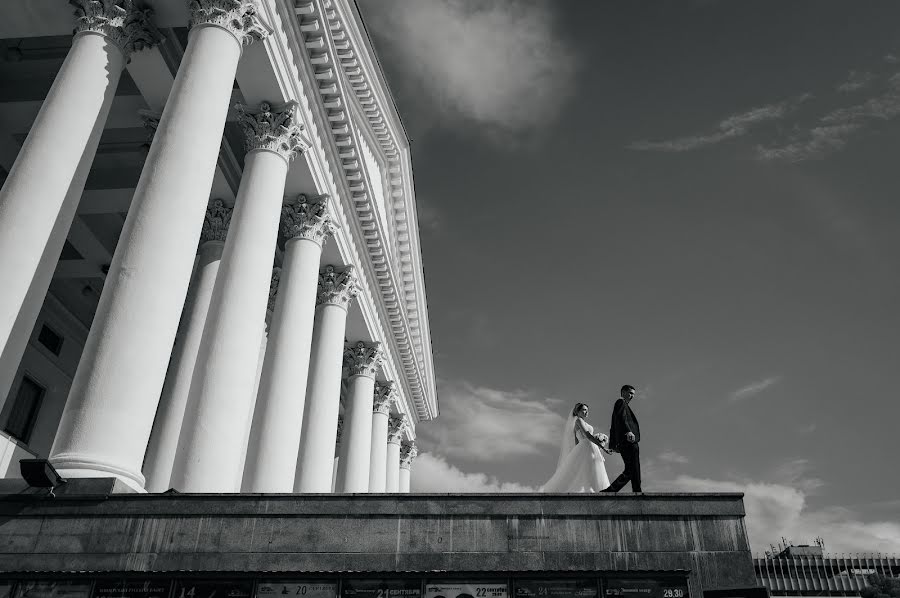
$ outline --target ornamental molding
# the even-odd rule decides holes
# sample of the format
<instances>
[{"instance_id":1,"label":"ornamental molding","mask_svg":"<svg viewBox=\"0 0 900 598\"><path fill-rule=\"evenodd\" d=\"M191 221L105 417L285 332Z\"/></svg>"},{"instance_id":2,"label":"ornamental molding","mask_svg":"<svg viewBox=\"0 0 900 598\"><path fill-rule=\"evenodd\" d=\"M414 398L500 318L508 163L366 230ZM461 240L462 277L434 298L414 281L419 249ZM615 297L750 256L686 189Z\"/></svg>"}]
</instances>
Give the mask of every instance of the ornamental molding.
<instances>
[{"instance_id":1,"label":"ornamental molding","mask_svg":"<svg viewBox=\"0 0 900 598\"><path fill-rule=\"evenodd\" d=\"M238 123L245 136L245 151L264 150L275 152L289 162L309 147L300 136L303 126L297 122L296 113L297 102L291 101L277 106L264 101L255 108L240 104L235 105L238 117Z\"/></svg>"},{"instance_id":2,"label":"ornamental molding","mask_svg":"<svg viewBox=\"0 0 900 598\"><path fill-rule=\"evenodd\" d=\"M418 450L415 442L411 441L407 442L402 442L401 446L400 463L400 468L410 469L413 461L418 456Z\"/></svg>"},{"instance_id":3,"label":"ornamental molding","mask_svg":"<svg viewBox=\"0 0 900 598\"><path fill-rule=\"evenodd\" d=\"M398 392L396 383L392 381L384 382L376 381L373 396L373 413L377 413L389 415L392 407L398 399Z\"/></svg>"},{"instance_id":4,"label":"ornamental molding","mask_svg":"<svg viewBox=\"0 0 900 598\"><path fill-rule=\"evenodd\" d=\"M328 210L329 195L309 196L301 193L294 202L286 204L282 207L282 213L280 225L282 237L286 240L298 238L310 240L321 246L326 242L327 238L335 233L337 228Z\"/></svg>"},{"instance_id":5,"label":"ornamental molding","mask_svg":"<svg viewBox=\"0 0 900 598\"><path fill-rule=\"evenodd\" d=\"M222 199L214 199L209 205L206 211L200 237L200 244L213 241L221 242L225 241L233 212L233 208L227 206Z\"/></svg>"},{"instance_id":6,"label":"ornamental molding","mask_svg":"<svg viewBox=\"0 0 900 598\"><path fill-rule=\"evenodd\" d=\"M387 443L401 444L402 440L402 435L408 426L407 415L405 414L401 414L399 415L390 417L388 424L388 436Z\"/></svg>"},{"instance_id":7,"label":"ornamental molding","mask_svg":"<svg viewBox=\"0 0 900 598\"><path fill-rule=\"evenodd\" d=\"M254 0L190 0L190 27L213 26L223 28L232 34L241 45L248 45L254 42L264 39L270 35L271 31L259 16L259 8Z\"/></svg>"},{"instance_id":8,"label":"ornamental molding","mask_svg":"<svg viewBox=\"0 0 900 598\"><path fill-rule=\"evenodd\" d=\"M69 4L75 8L74 13L76 21L75 33L92 32L101 34L111 40L122 52L127 59L131 53L150 48L158 44L164 38L151 21L152 9L138 6L134 0L69 0Z\"/></svg>"},{"instance_id":9,"label":"ornamental molding","mask_svg":"<svg viewBox=\"0 0 900 598\"><path fill-rule=\"evenodd\" d=\"M316 301L316 305L335 305L347 309L354 298L358 295L359 291L357 280L353 266L336 267L330 264L320 270Z\"/></svg>"},{"instance_id":10,"label":"ornamental molding","mask_svg":"<svg viewBox=\"0 0 900 598\"><path fill-rule=\"evenodd\" d=\"M344 0L296 0L294 10L319 92L350 195L351 204L355 209L380 291L413 403L420 419L428 419L437 413L431 346L419 251L407 150L396 142L396 130L403 128L381 110L390 100L379 90L384 84L375 76L370 84L370 61L367 49L357 55L355 41L366 44L356 25L348 27L346 21L356 20L343 14ZM355 124L346 104L350 93L354 95L387 162L386 177L390 185L388 211L392 216L396 239L390 240L396 256L396 275L388 260L392 258L376 218L377 209L361 160L361 155L353 129Z\"/></svg>"},{"instance_id":11,"label":"ornamental molding","mask_svg":"<svg viewBox=\"0 0 900 598\"><path fill-rule=\"evenodd\" d=\"M372 342L358 341L358 342L346 348L344 352L344 364L348 371L348 377L361 376L374 378L384 363L385 357L385 353L381 342Z\"/></svg>"},{"instance_id":12,"label":"ornamental molding","mask_svg":"<svg viewBox=\"0 0 900 598\"><path fill-rule=\"evenodd\" d=\"M274 313L281 273L282 269L276 266L277 267L273 267L270 282L267 305L267 312Z\"/></svg>"}]
</instances>

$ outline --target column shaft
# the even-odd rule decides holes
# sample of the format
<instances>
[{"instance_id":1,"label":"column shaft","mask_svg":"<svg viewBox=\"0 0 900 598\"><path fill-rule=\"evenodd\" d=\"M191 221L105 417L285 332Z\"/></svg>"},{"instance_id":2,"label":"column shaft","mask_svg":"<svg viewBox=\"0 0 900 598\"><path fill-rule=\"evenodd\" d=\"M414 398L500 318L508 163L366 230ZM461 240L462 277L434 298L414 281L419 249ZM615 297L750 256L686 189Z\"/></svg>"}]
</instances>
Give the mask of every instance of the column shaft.
<instances>
[{"instance_id":1,"label":"column shaft","mask_svg":"<svg viewBox=\"0 0 900 598\"><path fill-rule=\"evenodd\" d=\"M334 450L339 409L342 364L347 311L344 307L332 304L321 304L316 310L308 380L295 487L295 492L312 493L330 493L332 479ZM346 442L347 436L345 431L342 442Z\"/></svg>"},{"instance_id":2,"label":"column shaft","mask_svg":"<svg viewBox=\"0 0 900 598\"><path fill-rule=\"evenodd\" d=\"M199 347L224 246L223 241L210 241L201 246L197 266L189 291L165 381L144 462L143 473L146 479L146 489L150 492L161 492L170 488L171 476L183 421L188 403L188 396Z\"/></svg>"},{"instance_id":3,"label":"column shaft","mask_svg":"<svg viewBox=\"0 0 900 598\"><path fill-rule=\"evenodd\" d=\"M242 431L247 429L259 351L259 343L247 341L260 338L260 326L265 316L272 262L276 242L279 216L288 166L287 160L276 152L256 149L247 154L244 170L199 350L190 392L191 412L185 414L172 483L176 489L186 492L235 492L241 463Z\"/></svg>"},{"instance_id":4,"label":"column shaft","mask_svg":"<svg viewBox=\"0 0 900 598\"><path fill-rule=\"evenodd\" d=\"M55 225L67 199L77 206L87 174L78 164L92 162L125 62L123 51L107 37L91 30L77 34L0 192L0 277L5 288L0 295L0 345L5 346L33 283L45 250L51 246L62 246L75 210L70 206L67 224ZM58 260L59 252L55 251L51 257ZM45 290L36 292L43 298Z\"/></svg>"},{"instance_id":5,"label":"column shaft","mask_svg":"<svg viewBox=\"0 0 900 598\"><path fill-rule=\"evenodd\" d=\"M386 487L385 491L389 493L395 493L400 491L399 481L400 469L400 452L401 446L399 441L397 442L388 442L386 454Z\"/></svg>"},{"instance_id":6,"label":"column shaft","mask_svg":"<svg viewBox=\"0 0 900 598\"><path fill-rule=\"evenodd\" d=\"M305 395L311 348L321 245L313 240L296 238L287 241L269 340L270 347L264 363L257 406L254 414L248 451L248 467L243 480L249 492L293 492L306 399Z\"/></svg>"},{"instance_id":7,"label":"column shaft","mask_svg":"<svg viewBox=\"0 0 900 598\"><path fill-rule=\"evenodd\" d=\"M410 467L405 467L401 466L399 472L399 492L404 493L409 493L410 491L411 482L410 478L411 474Z\"/></svg>"},{"instance_id":8,"label":"column shaft","mask_svg":"<svg viewBox=\"0 0 900 598\"><path fill-rule=\"evenodd\" d=\"M382 493L386 491L386 473L388 428L389 412L374 411L372 418L372 427L370 456L369 492L376 493Z\"/></svg>"},{"instance_id":9,"label":"column shaft","mask_svg":"<svg viewBox=\"0 0 900 598\"><path fill-rule=\"evenodd\" d=\"M367 376L358 375L350 378L345 403L344 428L340 456L342 466L338 471L336 486L336 492L349 493L369 492L369 470L372 435L373 399L375 380Z\"/></svg>"},{"instance_id":10,"label":"column shaft","mask_svg":"<svg viewBox=\"0 0 900 598\"><path fill-rule=\"evenodd\" d=\"M235 483L235 487L240 489L241 493L249 491L243 486L243 480L247 459L253 413L258 399L261 377L265 356L267 352L268 342L268 334L266 330L263 330L253 390L251 394L252 399L249 405L249 410L245 419L246 425L241 434L241 449L239 466L237 470L238 475Z\"/></svg>"},{"instance_id":11,"label":"column shaft","mask_svg":"<svg viewBox=\"0 0 900 598\"><path fill-rule=\"evenodd\" d=\"M193 266L193 260L215 168L241 46L236 35L216 25L192 28L186 49L137 186L51 452L51 460L64 477L89 477L115 475L140 490L145 482L140 472Z\"/></svg>"}]
</instances>

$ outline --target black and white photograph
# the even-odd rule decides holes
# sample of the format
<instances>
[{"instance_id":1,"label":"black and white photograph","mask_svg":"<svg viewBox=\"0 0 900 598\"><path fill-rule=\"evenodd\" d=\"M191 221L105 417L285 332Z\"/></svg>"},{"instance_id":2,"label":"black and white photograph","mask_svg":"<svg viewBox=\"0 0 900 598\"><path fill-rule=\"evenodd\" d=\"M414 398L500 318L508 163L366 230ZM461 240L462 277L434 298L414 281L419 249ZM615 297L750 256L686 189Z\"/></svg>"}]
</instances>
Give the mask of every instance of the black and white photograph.
<instances>
[{"instance_id":1,"label":"black and white photograph","mask_svg":"<svg viewBox=\"0 0 900 598\"><path fill-rule=\"evenodd\" d=\"M881 0L0 0L0 598L782 598L809 597L900 598L900 2Z\"/></svg>"}]
</instances>

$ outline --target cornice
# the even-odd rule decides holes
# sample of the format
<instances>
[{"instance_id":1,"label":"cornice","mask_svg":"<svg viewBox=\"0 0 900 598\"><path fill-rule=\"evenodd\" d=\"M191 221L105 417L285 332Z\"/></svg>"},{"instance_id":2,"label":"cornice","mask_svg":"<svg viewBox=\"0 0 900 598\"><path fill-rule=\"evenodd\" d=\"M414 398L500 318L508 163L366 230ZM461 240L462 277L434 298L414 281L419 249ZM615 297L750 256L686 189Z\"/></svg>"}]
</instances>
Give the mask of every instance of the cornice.
<instances>
[{"instance_id":1,"label":"cornice","mask_svg":"<svg viewBox=\"0 0 900 598\"><path fill-rule=\"evenodd\" d=\"M340 161L379 287L419 419L429 419L437 415L432 358L422 275L407 142L405 137L382 112L386 97L378 92L385 84L371 73L375 67L368 58L369 49L359 53L356 47L367 45L345 0L296 0L295 10L309 60L314 66L322 103L326 110L334 143L339 149ZM387 235L378 225L374 200L354 135L354 123L347 104L348 99L357 102L388 166L383 174L390 184L389 206L397 236L397 264L399 271L395 273L388 260Z\"/></svg>"}]
</instances>

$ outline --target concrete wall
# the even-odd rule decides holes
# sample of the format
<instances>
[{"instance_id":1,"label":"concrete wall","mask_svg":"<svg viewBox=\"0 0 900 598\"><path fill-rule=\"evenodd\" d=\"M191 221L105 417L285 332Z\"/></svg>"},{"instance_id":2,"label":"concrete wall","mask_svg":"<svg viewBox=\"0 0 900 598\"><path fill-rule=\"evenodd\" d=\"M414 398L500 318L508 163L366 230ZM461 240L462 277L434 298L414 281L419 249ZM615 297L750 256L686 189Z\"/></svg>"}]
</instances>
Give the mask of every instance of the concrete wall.
<instances>
[{"instance_id":1,"label":"concrete wall","mask_svg":"<svg viewBox=\"0 0 900 598\"><path fill-rule=\"evenodd\" d=\"M0 571L92 571L319 572L372 571L391 572L658 571L689 570L692 591L757 585L744 524L741 494L555 495L116 495L111 480L76 480L57 490L58 498L47 498L46 490L26 489L14 480L2 480L0 488L0 532Z\"/></svg>"}]
</instances>

